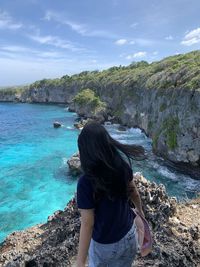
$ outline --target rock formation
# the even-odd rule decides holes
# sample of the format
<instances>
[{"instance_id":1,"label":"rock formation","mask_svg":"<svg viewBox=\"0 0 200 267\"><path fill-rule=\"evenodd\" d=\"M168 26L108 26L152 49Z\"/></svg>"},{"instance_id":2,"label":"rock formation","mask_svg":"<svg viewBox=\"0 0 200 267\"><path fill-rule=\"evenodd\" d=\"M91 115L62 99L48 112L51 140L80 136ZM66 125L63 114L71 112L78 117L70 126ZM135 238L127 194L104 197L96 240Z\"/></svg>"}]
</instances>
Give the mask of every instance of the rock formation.
<instances>
[{"instance_id":1,"label":"rock formation","mask_svg":"<svg viewBox=\"0 0 200 267\"><path fill-rule=\"evenodd\" d=\"M58 128L62 126L63 125L59 122L54 122L53 124L54 128Z\"/></svg>"},{"instance_id":2,"label":"rock formation","mask_svg":"<svg viewBox=\"0 0 200 267\"><path fill-rule=\"evenodd\" d=\"M142 199L146 217L149 222L152 229L153 237L154 241L152 254L144 258L138 256L136 260L135 266L143 267L196 267L200 266L200 198L184 204L178 203L175 198L170 198L166 193L164 186L149 182L141 175L137 174L135 180ZM74 262L74 257L77 253L80 223L79 214L76 203L74 198L68 204L64 211L58 211L48 218L48 223L37 225L21 232L14 232L8 236L0 248L0 266L5 267L28 267L32 266L39 267L45 266L48 267L58 267L71 266L75 267Z\"/></svg>"},{"instance_id":3,"label":"rock formation","mask_svg":"<svg viewBox=\"0 0 200 267\"><path fill-rule=\"evenodd\" d=\"M68 163L70 173L75 176L80 175L82 173L80 161L79 155L80 154L76 153L67 161L67 165Z\"/></svg>"}]
</instances>

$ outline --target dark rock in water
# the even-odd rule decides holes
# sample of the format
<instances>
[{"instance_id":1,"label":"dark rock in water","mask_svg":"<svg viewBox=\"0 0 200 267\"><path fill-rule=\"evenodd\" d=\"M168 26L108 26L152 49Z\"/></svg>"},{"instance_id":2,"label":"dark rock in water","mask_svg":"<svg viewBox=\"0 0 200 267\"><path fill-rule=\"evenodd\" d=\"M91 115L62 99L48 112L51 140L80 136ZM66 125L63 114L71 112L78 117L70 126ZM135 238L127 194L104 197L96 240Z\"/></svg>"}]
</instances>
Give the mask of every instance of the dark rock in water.
<instances>
[{"instance_id":1,"label":"dark rock in water","mask_svg":"<svg viewBox=\"0 0 200 267\"><path fill-rule=\"evenodd\" d=\"M62 126L63 125L59 122L54 122L53 124L54 128L58 128Z\"/></svg>"},{"instance_id":2,"label":"dark rock in water","mask_svg":"<svg viewBox=\"0 0 200 267\"><path fill-rule=\"evenodd\" d=\"M82 117L77 117L75 120L75 122L80 122L82 119Z\"/></svg>"},{"instance_id":3,"label":"dark rock in water","mask_svg":"<svg viewBox=\"0 0 200 267\"><path fill-rule=\"evenodd\" d=\"M75 122L77 123L74 123L74 127L78 129L80 129L84 126L79 122Z\"/></svg>"},{"instance_id":4,"label":"dark rock in water","mask_svg":"<svg viewBox=\"0 0 200 267\"><path fill-rule=\"evenodd\" d=\"M192 176L195 179L200 180L200 166L190 166L192 165L184 162L177 162L175 163L168 160L165 160L165 164L170 168L175 169L179 172Z\"/></svg>"},{"instance_id":5,"label":"dark rock in water","mask_svg":"<svg viewBox=\"0 0 200 267\"><path fill-rule=\"evenodd\" d=\"M68 109L69 112L75 112L75 109L70 107Z\"/></svg>"},{"instance_id":6,"label":"dark rock in water","mask_svg":"<svg viewBox=\"0 0 200 267\"><path fill-rule=\"evenodd\" d=\"M107 119L108 121L114 124L117 123L115 124L121 123L121 119L120 118L115 116L111 116L109 115Z\"/></svg>"},{"instance_id":7,"label":"dark rock in water","mask_svg":"<svg viewBox=\"0 0 200 267\"><path fill-rule=\"evenodd\" d=\"M124 126L120 125L118 128L118 131L126 131L128 129Z\"/></svg>"}]
</instances>

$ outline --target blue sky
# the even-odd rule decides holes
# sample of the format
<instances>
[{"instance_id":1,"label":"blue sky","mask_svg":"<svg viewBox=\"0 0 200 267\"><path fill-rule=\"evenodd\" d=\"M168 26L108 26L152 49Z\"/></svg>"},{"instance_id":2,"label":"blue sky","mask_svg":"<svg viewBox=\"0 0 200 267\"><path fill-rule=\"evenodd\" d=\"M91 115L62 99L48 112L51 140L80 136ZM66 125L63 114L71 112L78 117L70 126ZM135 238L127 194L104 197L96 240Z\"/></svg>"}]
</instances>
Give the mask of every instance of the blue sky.
<instances>
[{"instance_id":1,"label":"blue sky","mask_svg":"<svg viewBox=\"0 0 200 267\"><path fill-rule=\"evenodd\" d=\"M39 79L60 77L66 74L71 74L86 70L100 70L116 65L127 65L134 61L146 60L150 62L158 60L167 56L190 51L200 49L200 0L103 0L99 1L91 0L0 0L0 86L26 84Z\"/></svg>"}]
</instances>

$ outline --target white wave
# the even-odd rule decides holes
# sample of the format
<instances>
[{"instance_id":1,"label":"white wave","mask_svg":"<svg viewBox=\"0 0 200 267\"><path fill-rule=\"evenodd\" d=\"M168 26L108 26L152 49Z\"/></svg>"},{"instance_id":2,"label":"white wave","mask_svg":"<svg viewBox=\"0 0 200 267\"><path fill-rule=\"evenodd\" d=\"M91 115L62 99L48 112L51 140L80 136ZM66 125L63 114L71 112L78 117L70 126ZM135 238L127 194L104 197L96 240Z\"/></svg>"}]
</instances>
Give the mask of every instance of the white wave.
<instances>
[{"instance_id":1,"label":"white wave","mask_svg":"<svg viewBox=\"0 0 200 267\"><path fill-rule=\"evenodd\" d=\"M128 128L128 132L133 133L142 134L142 130L138 128L133 128L133 127L129 129Z\"/></svg>"},{"instance_id":2,"label":"white wave","mask_svg":"<svg viewBox=\"0 0 200 267\"><path fill-rule=\"evenodd\" d=\"M68 159L64 157L63 159L62 157L62 163L63 165L67 165L67 161Z\"/></svg>"},{"instance_id":3,"label":"white wave","mask_svg":"<svg viewBox=\"0 0 200 267\"><path fill-rule=\"evenodd\" d=\"M179 180L177 175L174 173L168 170L167 168L159 166L161 167L157 168L157 171L164 176L171 179L172 180Z\"/></svg>"},{"instance_id":4,"label":"white wave","mask_svg":"<svg viewBox=\"0 0 200 267\"><path fill-rule=\"evenodd\" d=\"M119 135L115 133L110 133L111 137L118 140L119 139Z\"/></svg>"},{"instance_id":5,"label":"white wave","mask_svg":"<svg viewBox=\"0 0 200 267\"><path fill-rule=\"evenodd\" d=\"M159 165L157 162L151 162L150 165L152 165L153 168L157 170L157 172L168 179L170 179L174 181L176 181L184 185L187 189L191 190L196 191L200 190L200 181L192 179L190 176L184 174L178 173L177 174L169 170L167 167Z\"/></svg>"}]
</instances>

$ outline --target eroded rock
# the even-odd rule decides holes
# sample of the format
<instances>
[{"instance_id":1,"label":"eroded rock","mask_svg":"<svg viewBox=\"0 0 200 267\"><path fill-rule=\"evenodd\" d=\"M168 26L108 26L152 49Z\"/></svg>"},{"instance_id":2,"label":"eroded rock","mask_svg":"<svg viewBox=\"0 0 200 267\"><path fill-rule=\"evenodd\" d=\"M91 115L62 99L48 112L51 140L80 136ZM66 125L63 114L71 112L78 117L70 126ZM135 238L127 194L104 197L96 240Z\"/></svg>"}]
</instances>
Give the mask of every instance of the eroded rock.
<instances>
[{"instance_id":1,"label":"eroded rock","mask_svg":"<svg viewBox=\"0 0 200 267\"><path fill-rule=\"evenodd\" d=\"M200 199L181 204L177 203L176 199L168 196L163 185L158 185L148 181L142 176L137 173L135 180L142 199L146 217L149 222L153 235L153 250L151 254L144 258L138 256L134 266L184 267L198 267L200 263L200 241L199 237L200 229ZM72 264L72 260L77 253L80 224L79 214L75 200L76 199L72 199L63 211L59 210L49 217L47 223L30 228L20 232L15 232L7 237L0 249L0 266L7 267L30 266L43 267L41 266L52 267L77 266ZM192 208L194 205L198 207L197 209Z\"/></svg>"},{"instance_id":2,"label":"eroded rock","mask_svg":"<svg viewBox=\"0 0 200 267\"><path fill-rule=\"evenodd\" d=\"M80 162L79 153L75 153L67 162L67 165L68 163L70 173L75 176L80 175L82 172L81 166Z\"/></svg>"}]
</instances>

